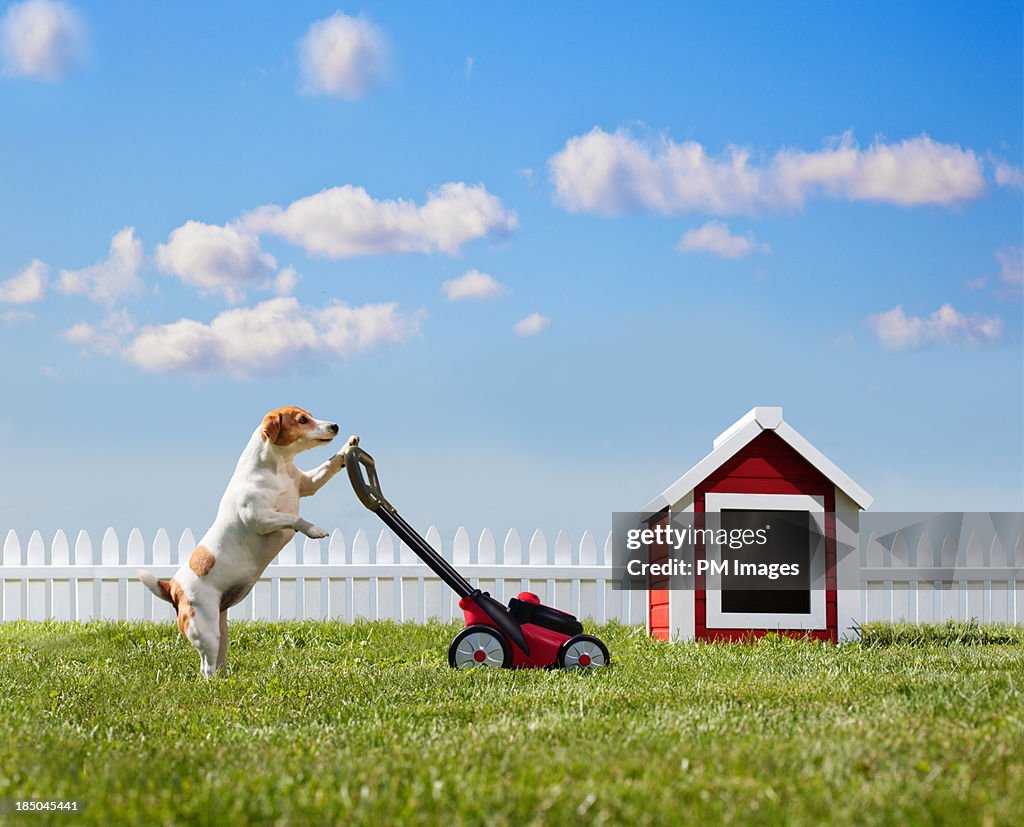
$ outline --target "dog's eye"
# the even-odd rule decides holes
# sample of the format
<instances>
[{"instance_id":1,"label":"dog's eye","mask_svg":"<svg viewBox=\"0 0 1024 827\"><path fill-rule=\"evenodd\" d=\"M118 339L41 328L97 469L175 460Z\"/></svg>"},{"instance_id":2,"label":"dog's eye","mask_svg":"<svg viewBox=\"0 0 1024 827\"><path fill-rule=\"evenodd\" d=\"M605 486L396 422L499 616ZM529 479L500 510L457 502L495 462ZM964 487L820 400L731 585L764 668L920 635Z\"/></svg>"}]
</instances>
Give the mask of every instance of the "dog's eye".
<instances>
[{"instance_id":1,"label":"dog's eye","mask_svg":"<svg viewBox=\"0 0 1024 827\"><path fill-rule=\"evenodd\" d=\"M309 420L308 419L305 415L299 417L298 422L300 424L307 424Z\"/></svg>"}]
</instances>

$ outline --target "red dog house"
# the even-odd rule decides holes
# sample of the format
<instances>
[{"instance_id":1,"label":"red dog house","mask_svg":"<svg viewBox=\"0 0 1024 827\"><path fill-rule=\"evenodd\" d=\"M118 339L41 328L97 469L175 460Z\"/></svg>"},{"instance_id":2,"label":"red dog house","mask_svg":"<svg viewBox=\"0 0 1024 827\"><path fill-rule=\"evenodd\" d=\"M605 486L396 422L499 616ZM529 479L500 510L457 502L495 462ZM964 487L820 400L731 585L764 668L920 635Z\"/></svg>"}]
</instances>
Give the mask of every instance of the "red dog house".
<instances>
[{"instance_id":1,"label":"red dog house","mask_svg":"<svg viewBox=\"0 0 1024 827\"><path fill-rule=\"evenodd\" d=\"M693 589L670 589L667 578L652 579L648 593L647 622L650 635L662 639L736 640L772 632L836 641L852 634L852 622L859 612L858 514L871 505L872 497L784 421L781 407L755 407L713 441L713 451L643 508L651 526L668 523L670 514L692 511L694 527L701 528L710 511L765 511L806 512L824 540L824 554L812 555L809 565L822 567L805 597L797 610L766 611L762 599L757 610L737 609L735 600L722 601L723 590L707 588L706 574L696 574ZM716 552L699 541L693 547L694 563ZM652 545L649 552L651 562L665 559L667 552Z\"/></svg>"}]
</instances>

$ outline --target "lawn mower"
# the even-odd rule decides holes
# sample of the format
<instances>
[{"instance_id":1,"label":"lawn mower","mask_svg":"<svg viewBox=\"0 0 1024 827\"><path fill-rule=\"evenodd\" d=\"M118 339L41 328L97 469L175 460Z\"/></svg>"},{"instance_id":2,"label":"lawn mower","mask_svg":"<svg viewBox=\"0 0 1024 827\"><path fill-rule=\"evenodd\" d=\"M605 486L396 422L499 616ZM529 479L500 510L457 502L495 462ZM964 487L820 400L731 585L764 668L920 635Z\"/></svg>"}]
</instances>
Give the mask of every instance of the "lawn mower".
<instances>
[{"instance_id":1,"label":"lawn mower","mask_svg":"<svg viewBox=\"0 0 1024 827\"><path fill-rule=\"evenodd\" d=\"M349 478L357 497L367 509L373 512L445 583L458 594L466 625L452 641L447 656L452 668L550 668L595 669L609 664L609 653L603 642L594 636L583 634L583 626L573 615L541 604L536 594L523 591L506 606L469 583L404 520L382 494L373 458L356 445L348 450L346 460Z\"/></svg>"}]
</instances>

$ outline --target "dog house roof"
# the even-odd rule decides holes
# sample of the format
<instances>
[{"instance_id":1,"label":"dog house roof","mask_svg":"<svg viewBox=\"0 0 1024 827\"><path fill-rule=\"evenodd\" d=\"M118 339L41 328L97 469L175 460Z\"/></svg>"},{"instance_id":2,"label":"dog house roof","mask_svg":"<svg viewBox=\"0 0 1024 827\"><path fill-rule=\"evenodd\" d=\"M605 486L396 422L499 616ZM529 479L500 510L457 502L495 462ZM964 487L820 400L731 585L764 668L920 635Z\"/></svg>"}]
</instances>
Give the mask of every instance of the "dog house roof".
<instances>
[{"instance_id":1,"label":"dog house roof","mask_svg":"<svg viewBox=\"0 0 1024 827\"><path fill-rule=\"evenodd\" d=\"M699 462L643 508L643 512L657 512L670 507L680 500L747 444L764 431L772 430L862 509L867 509L873 501L873 497L820 452L805 438L783 419L783 409L779 407L755 407L727 429L713 441L713 450Z\"/></svg>"}]
</instances>

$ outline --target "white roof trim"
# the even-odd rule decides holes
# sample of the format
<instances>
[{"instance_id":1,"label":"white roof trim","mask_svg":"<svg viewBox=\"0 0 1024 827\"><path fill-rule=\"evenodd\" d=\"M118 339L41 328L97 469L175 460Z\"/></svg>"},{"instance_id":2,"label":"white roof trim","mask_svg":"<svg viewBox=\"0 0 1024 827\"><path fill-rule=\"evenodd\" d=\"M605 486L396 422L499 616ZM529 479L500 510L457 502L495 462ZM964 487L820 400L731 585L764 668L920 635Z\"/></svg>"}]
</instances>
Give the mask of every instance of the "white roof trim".
<instances>
[{"instance_id":1,"label":"white roof trim","mask_svg":"<svg viewBox=\"0 0 1024 827\"><path fill-rule=\"evenodd\" d=\"M764 430L756 421L751 420L742 425L738 430L729 429L732 433L726 432L719 438L726 437L715 449L681 477L660 495L641 509L642 512L657 512L669 507L681 499L720 466Z\"/></svg>"},{"instance_id":2,"label":"white roof trim","mask_svg":"<svg viewBox=\"0 0 1024 827\"><path fill-rule=\"evenodd\" d=\"M713 449L717 449L750 422L757 422L761 429L775 429L782 421L782 407L755 407L717 437L713 442Z\"/></svg>"},{"instance_id":3,"label":"white roof trim","mask_svg":"<svg viewBox=\"0 0 1024 827\"><path fill-rule=\"evenodd\" d=\"M873 497L842 471L782 418L782 407L755 407L715 439L712 451L662 493L643 507L642 512L657 512L670 507L681 499L764 430L773 430L812 465L839 488L862 509L867 509L873 503Z\"/></svg>"},{"instance_id":4,"label":"white roof trim","mask_svg":"<svg viewBox=\"0 0 1024 827\"><path fill-rule=\"evenodd\" d=\"M830 460L819 451L804 437L787 423L783 420L776 429L776 433L781 437L856 503L860 508L865 509L869 508L875 498L842 471Z\"/></svg>"}]
</instances>

